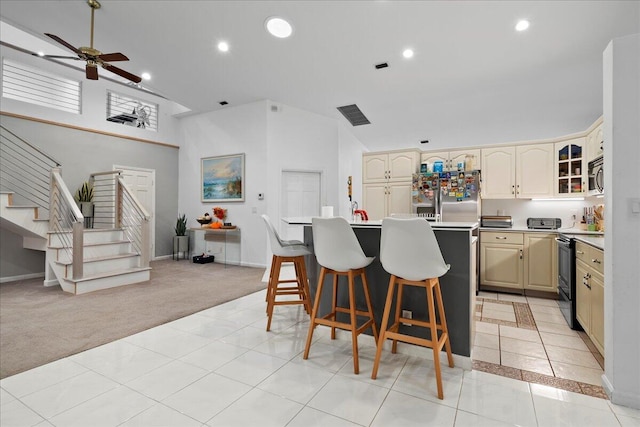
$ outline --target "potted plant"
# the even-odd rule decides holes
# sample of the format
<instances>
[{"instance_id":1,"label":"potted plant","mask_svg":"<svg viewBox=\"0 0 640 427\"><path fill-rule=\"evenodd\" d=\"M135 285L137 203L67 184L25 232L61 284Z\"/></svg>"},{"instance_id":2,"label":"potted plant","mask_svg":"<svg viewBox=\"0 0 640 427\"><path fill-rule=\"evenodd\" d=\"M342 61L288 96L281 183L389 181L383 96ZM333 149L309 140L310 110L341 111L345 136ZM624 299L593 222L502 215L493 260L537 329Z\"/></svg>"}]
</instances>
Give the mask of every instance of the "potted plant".
<instances>
[{"instance_id":1,"label":"potted plant","mask_svg":"<svg viewBox=\"0 0 640 427\"><path fill-rule=\"evenodd\" d=\"M180 259L179 255L181 251L183 253L187 253L189 249L189 238L186 234L187 230L187 223L186 214L183 214L177 218L175 229L175 235L173 239L173 248L174 258L176 254L178 259Z\"/></svg>"},{"instance_id":2,"label":"potted plant","mask_svg":"<svg viewBox=\"0 0 640 427\"><path fill-rule=\"evenodd\" d=\"M78 204L82 213L86 217L93 217L93 188L90 182L86 181L78 188L74 196L74 198Z\"/></svg>"}]
</instances>

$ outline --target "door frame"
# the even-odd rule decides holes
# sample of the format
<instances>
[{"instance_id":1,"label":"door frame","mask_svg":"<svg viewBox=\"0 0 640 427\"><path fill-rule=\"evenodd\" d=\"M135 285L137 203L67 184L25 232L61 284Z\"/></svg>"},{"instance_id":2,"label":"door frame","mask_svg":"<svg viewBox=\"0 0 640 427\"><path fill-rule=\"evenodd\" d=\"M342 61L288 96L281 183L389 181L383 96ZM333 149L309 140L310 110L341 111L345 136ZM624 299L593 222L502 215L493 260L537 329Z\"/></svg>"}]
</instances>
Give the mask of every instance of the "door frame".
<instances>
[{"instance_id":1,"label":"door frame","mask_svg":"<svg viewBox=\"0 0 640 427\"><path fill-rule=\"evenodd\" d=\"M319 207L323 206L324 202L322 201L326 200L325 189L326 188L325 181L325 175L323 170L311 169L292 169L288 168L286 169L282 169L279 175L279 187L280 195L278 203L278 218L282 218L284 214L283 207L283 190L282 186L284 181L283 177L285 173L311 173L319 175L319 186L320 184L319 193ZM279 226L281 221L278 221L278 232L282 234ZM320 215L320 212L317 213Z\"/></svg>"},{"instance_id":2,"label":"door frame","mask_svg":"<svg viewBox=\"0 0 640 427\"><path fill-rule=\"evenodd\" d=\"M150 217L150 242L151 246L150 251L150 259L155 261L156 257L155 253L156 243L155 241L156 237L155 221L156 215L156 173L155 169L151 169L138 167L118 165L114 165L113 170L148 172L151 174L152 185L151 200L151 208L149 213Z\"/></svg>"}]
</instances>

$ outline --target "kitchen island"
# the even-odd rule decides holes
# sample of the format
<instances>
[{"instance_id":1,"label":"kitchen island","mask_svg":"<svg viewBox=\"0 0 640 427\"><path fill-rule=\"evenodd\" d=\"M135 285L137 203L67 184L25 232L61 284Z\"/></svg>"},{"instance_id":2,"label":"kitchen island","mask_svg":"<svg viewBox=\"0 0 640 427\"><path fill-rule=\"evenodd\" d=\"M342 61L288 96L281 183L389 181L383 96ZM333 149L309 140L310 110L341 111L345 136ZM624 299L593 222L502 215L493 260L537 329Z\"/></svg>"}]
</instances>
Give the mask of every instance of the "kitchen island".
<instances>
[{"instance_id":1,"label":"kitchen island","mask_svg":"<svg viewBox=\"0 0 640 427\"><path fill-rule=\"evenodd\" d=\"M441 249L445 262L451 265L449 272L440 278L441 288L451 343L452 351L456 356L456 363L464 368L471 369L470 354L472 346L477 274L476 262L478 223L442 222L431 224ZM373 263L366 268L366 272L376 324L380 327L390 276L383 268L379 258L380 253L381 221L360 221L350 223L366 255L376 257ZM411 311L414 319L428 319L425 290L410 287L405 288L402 309ZM282 218L288 225L300 225L304 227L304 242L313 252L313 237L310 217ZM314 299L320 268L314 255L308 255L306 260L310 289ZM324 285L325 291L321 302L320 313L330 312L331 302L331 292L325 290L331 287L332 276L328 276ZM429 338L429 332L423 328L404 326L402 331L407 334L425 338ZM361 288L357 285L356 298L358 307L364 307L365 303ZM347 305L348 301L347 293L340 287L338 305ZM372 334L368 329L367 334Z\"/></svg>"}]
</instances>

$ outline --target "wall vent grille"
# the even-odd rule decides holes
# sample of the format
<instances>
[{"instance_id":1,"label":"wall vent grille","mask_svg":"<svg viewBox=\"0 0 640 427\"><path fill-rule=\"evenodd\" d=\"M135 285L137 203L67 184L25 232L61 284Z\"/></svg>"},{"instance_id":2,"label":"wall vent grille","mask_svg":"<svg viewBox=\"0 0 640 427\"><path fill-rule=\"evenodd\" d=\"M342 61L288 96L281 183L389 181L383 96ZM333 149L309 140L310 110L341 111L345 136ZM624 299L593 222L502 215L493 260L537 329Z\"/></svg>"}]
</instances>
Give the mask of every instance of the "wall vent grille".
<instances>
[{"instance_id":1,"label":"wall vent grille","mask_svg":"<svg viewBox=\"0 0 640 427\"><path fill-rule=\"evenodd\" d=\"M79 81L72 80L11 60L4 58L2 72L2 97L73 113L80 114L81 110L81 85Z\"/></svg>"},{"instance_id":2,"label":"wall vent grille","mask_svg":"<svg viewBox=\"0 0 640 427\"><path fill-rule=\"evenodd\" d=\"M122 95L108 90L107 95L107 120L113 122L154 131L158 130L158 105Z\"/></svg>"},{"instance_id":3,"label":"wall vent grille","mask_svg":"<svg viewBox=\"0 0 640 427\"><path fill-rule=\"evenodd\" d=\"M356 104L349 105L343 106L337 108L352 125L353 126L358 126L368 124L370 124L370 122L367 118L362 112Z\"/></svg>"}]
</instances>

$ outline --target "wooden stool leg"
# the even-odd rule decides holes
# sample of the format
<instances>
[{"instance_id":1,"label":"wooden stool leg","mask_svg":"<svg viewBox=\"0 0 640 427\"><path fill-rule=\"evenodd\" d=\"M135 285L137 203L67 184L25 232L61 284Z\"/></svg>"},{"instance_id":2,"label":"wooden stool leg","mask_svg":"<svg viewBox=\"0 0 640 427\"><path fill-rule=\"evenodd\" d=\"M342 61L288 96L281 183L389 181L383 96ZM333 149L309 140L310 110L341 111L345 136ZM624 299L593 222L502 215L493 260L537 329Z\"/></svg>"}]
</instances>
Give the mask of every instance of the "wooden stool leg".
<instances>
[{"instance_id":1,"label":"wooden stool leg","mask_svg":"<svg viewBox=\"0 0 640 427\"><path fill-rule=\"evenodd\" d=\"M352 345L354 365L354 374L359 374L359 361L358 352L357 335L358 337L357 331L356 302L355 298L354 281L354 271L349 269L348 276L349 307L351 325Z\"/></svg>"},{"instance_id":2,"label":"wooden stool leg","mask_svg":"<svg viewBox=\"0 0 640 427\"><path fill-rule=\"evenodd\" d=\"M305 262L304 257L299 257L298 261L299 265L300 273L300 280L302 284L302 290L304 294L305 304L304 303L305 310L310 316L311 312L311 297L309 288L308 283L308 279L306 271L306 266Z\"/></svg>"},{"instance_id":3,"label":"wooden stool leg","mask_svg":"<svg viewBox=\"0 0 640 427\"><path fill-rule=\"evenodd\" d=\"M310 321L309 329L304 352L303 359L308 359L309 352L312 339L313 333L315 326L315 321L320 303L325 275L326 275L326 268L322 267L320 273L316 295Z\"/></svg>"},{"instance_id":4,"label":"wooden stool leg","mask_svg":"<svg viewBox=\"0 0 640 427\"><path fill-rule=\"evenodd\" d=\"M271 282L272 284L270 293L268 293L267 309L267 313L268 319L267 324L266 331L270 331L274 305L276 296L281 267L282 261L282 257L274 257L274 263L272 267L273 276Z\"/></svg>"},{"instance_id":5,"label":"wooden stool leg","mask_svg":"<svg viewBox=\"0 0 640 427\"><path fill-rule=\"evenodd\" d=\"M393 274L390 279L389 284L382 320L381 328L379 334L379 338L377 342L377 348L371 378L376 380L380 359L386 336L387 329L393 297L396 277Z\"/></svg>"},{"instance_id":6,"label":"wooden stool leg","mask_svg":"<svg viewBox=\"0 0 640 427\"><path fill-rule=\"evenodd\" d=\"M334 272L333 276L332 307L332 313L334 313L334 317L333 320L337 320L337 314L336 310L337 304L338 282L339 276L338 274ZM331 328L331 339L334 340L336 336L335 332L337 330L336 329L333 325Z\"/></svg>"},{"instance_id":7,"label":"wooden stool leg","mask_svg":"<svg viewBox=\"0 0 640 427\"><path fill-rule=\"evenodd\" d=\"M443 400L443 391L441 373L439 355L437 324L435 313L434 298L434 290L433 279L429 279L429 284L427 288L427 299L429 315L429 321L433 354L434 366L436 374L437 390L438 398Z\"/></svg>"},{"instance_id":8,"label":"wooden stool leg","mask_svg":"<svg viewBox=\"0 0 640 427\"><path fill-rule=\"evenodd\" d=\"M440 321L443 335L445 336L445 349L446 349L449 367L454 367L454 363L451 348L450 341L443 302L439 280L440 279L436 278L436 283L435 287L436 295L436 300L438 305L438 309L440 316Z\"/></svg>"},{"instance_id":9,"label":"wooden stool leg","mask_svg":"<svg viewBox=\"0 0 640 427\"><path fill-rule=\"evenodd\" d=\"M396 304L396 309L395 316L393 324L395 324L399 322L402 306L404 285L402 283L398 283L398 288ZM396 355L397 349L397 338L392 341L392 353ZM400 324L399 326L397 332L399 332L400 328Z\"/></svg>"},{"instance_id":10,"label":"wooden stool leg","mask_svg":"<svg viewBox=\"0 0 640 427\"><path fill-rule=\"evenodd\" d=\"M369 316L372 321L372 325L371 326L375 342L377 342L379 335L375 321L374 315L373 313L369 290L368 283L366 277L365 271L363 268L360 274L363 286L365 298L367 306L367 311Z\"/></svg>"},{"instance_id":11,"label":"wooden stool leg","mask_svg":"<svg viewBox=\"0 0 640 427\"><path fill-rule=\"evenodd\" d=\"M273 270L275 262L276 256L272 254L272 259L270 272L268 281L268 285L266 294L265 298L265 302L269 302L269 295L271 291L272 286L273 274Z\"/></svg>"}]
</instances>

